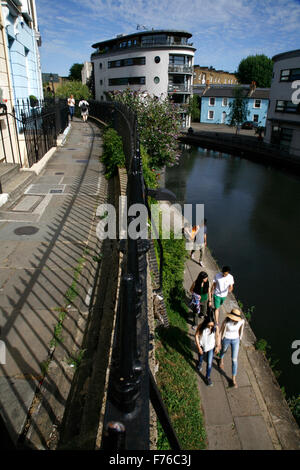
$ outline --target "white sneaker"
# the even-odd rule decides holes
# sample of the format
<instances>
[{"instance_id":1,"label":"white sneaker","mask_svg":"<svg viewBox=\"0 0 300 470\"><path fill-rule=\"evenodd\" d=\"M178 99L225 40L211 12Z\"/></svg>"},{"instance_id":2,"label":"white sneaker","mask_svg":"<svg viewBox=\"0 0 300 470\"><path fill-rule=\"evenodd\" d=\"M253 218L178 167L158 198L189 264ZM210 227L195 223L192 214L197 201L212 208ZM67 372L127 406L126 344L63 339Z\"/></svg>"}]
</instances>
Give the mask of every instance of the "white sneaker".
<instances>
[{"instance_id":1,"label":"white sneaker","mask_svg":"<svg viewBox=\"0 0 300 470\"><path fill-rule=\"evenodd\" d=\"M205 267L203 263L204 262L199 261L199 264L201 267Z\"/></svg>"}]
</instances>

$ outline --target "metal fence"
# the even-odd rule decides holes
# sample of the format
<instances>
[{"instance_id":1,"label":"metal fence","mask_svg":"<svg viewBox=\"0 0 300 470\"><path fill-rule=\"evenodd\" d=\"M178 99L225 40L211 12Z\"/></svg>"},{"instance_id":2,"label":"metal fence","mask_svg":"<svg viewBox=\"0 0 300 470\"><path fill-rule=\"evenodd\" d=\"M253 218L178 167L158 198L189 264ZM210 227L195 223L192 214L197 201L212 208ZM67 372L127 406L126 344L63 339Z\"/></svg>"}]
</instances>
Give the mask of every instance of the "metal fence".
<instances>
[{"instance_id":1,"label":"metal fence","mask_svg":"<svg viewBox=\"0 0 300 470\"><path fill-rule=\"evenodd\" d=\"M17 100L16 104L11 113L3 112L0 129L3 151L3 162L19 163L22 168L22 161L20 151L19 139L24 136L26 147L29 167L41 159L50 148L56 145L57 135L64 131L68 124L68 108L65 100L55 100L52 99L43 101ZM5 124L5 129L6 137L5 139L3 129Z\"/></svg>"},{"instance_id":2,"label":"metal fence","mask_svg":"<svg viewBox=\"0 0 300 470\"><path fill-rule=\"evenodd\" d=\"M179 450L180 446L148 364L149 344L148 314L147 301L147 265L146 254L150 246L149 240L141 238L135 240L130 237L120 241L120 249L124 254L113 348L103 432L102 446L103 450L140 450L149 449L150 433L149 401L151 401L166 434L173 449ZM127 196L128 207L138 203L147 206L147 189L144 182L136 117L127 107L119 103L102 102L90 102L90 115L102 120L111 125L122 137L128 177ZM137 216L127 216L127 226L132 223Z\"/></svg>"}]
</instances>

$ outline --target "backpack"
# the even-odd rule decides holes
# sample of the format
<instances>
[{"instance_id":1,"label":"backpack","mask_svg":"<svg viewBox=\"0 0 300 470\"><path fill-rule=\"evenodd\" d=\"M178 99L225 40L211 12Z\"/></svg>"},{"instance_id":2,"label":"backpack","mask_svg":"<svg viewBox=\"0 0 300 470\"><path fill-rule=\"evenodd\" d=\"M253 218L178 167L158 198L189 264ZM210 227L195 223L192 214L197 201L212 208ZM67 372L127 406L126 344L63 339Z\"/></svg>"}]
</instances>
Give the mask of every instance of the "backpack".
<instances>
[{"instance_id":1,"label":"backpack","mask_svg":"<svg viewBox=\"0 0 300 470\"><path fill-rule=\"evenodd\" d=\"M87 105L84 103L82 103L81 108L82 113L83 112L87 111Z\"/></svg>"}]
</instances>

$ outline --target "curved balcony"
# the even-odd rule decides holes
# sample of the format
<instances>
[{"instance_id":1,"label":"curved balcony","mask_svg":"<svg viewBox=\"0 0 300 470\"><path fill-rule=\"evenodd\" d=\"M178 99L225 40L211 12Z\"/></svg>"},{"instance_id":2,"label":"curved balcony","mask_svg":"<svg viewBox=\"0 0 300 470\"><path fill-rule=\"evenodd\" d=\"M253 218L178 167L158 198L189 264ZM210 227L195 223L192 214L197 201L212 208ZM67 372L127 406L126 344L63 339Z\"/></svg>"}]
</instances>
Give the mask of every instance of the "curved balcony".
<instances>
[{"instance_id":1,"label":"curved balcony","mask_svg":"<svg viewBox=\"0 0 300 470\"><path fill-rule=\"evenodd\" d=\"M169 84L168 87L168 92L175 93L191 93L191 87L190 85L180 84Z\"/></svg>"},{"instance_id":2,"label":"curved balcony","mask_svg":"<svg viewBox=\"0 0 300 470\"><path fill-rule=\"evenodd\" d=\"M177 65L169 64L168 69L169 73L189 74L192 75L193 73L193 68L192 66L182 65Z\"/></svg>"}]
</instances>

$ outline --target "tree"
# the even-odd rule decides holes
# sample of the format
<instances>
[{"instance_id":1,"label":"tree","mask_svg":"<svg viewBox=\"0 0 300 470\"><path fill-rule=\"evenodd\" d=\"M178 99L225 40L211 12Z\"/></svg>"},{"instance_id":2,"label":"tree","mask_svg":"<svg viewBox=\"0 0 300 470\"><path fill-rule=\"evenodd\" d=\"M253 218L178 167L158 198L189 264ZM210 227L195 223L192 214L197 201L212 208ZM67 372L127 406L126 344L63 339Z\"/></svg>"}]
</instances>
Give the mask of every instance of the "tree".
<instances>
[{"instance_id":1,"label":"tree","mask_svg":"<svg viewBox=\"0 0 300 470\"><path fill-rule=\"evenodd\" d=\"M238 133L238 129L243 122L247 120L247 117L249 113L247 109L248 99L245 98L243 88L238 85L234 87L234 97L233 101L229 103L230 110L229 115L229 126L236 126L236 133Z\"/></svg>"},{"instance_id":2,"label":"tree","mask_svg":"<svg viewBox=\"0 0 300 470\"><path fill-rule=\"evenodd\" d=\"M125 104L137 113L139 134L141 143L144 147L150 158L150 167L159 169L166 165L170 166L179 160L178 144L177 140L180 130L180 114L178 113L176 105L170 102L168 98L163 99L159 99L144 92L139 92L128 89L124 91L115 91L110 94L111 99Z\"/></svg>"},{"instance_id":3,"label":"tree","mask_svg":"<svg viewBox=\"0 0 300 470\"><path fill-rule=\"evenodd\" d=\"M191 98L191 100L189 106L189 113L190 111L192 121L200 122L200 101L198 95L193 95Z\"/></svg>"},{"instance_id":4,"label":"tree","mask_svg":"<svg viewBox=\"0 0 300 470\"><path fill-rule=\"evenodd\" d=\"M81 71L83 67L83 64L75 63L71 66L71 67L69 71L69 75L68 77L70 80L81 81Z\"/></svg>"},{"instance_id":5,"label":"tree","mask_svg":"<svg viewBox=\"0 0 300 470\"><path fill-rule=\"evenodd\" d=\"M86 99L86 100L90 98L91 98L91 93L87 86L81 83L81 81L68 81L59 86L56 91L55 95L62 98L66 98L69 97L72 93L74 96L75 100Z\"/></svg>"},{"instance_id":6,"label":"tree","mask_svg":"<svg viewBox=\"0 0 300 470\"><path fill-rule=\"evenodd\" d=\"M238 67L238 70L236 74L240 84L250 84L254 81L258 87L267 88L271 86L272 75L273 69L273 61L265 55L261 54L262 55L249 56L241 61Z\"/></svg>"}]
</instances>

